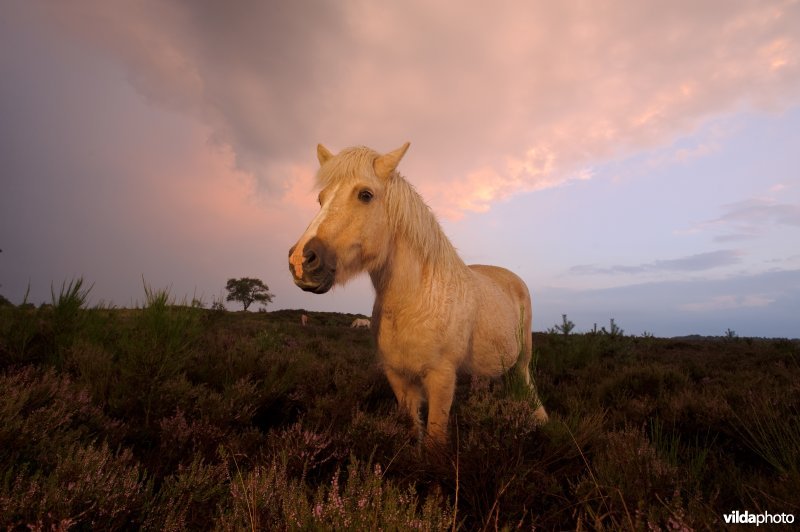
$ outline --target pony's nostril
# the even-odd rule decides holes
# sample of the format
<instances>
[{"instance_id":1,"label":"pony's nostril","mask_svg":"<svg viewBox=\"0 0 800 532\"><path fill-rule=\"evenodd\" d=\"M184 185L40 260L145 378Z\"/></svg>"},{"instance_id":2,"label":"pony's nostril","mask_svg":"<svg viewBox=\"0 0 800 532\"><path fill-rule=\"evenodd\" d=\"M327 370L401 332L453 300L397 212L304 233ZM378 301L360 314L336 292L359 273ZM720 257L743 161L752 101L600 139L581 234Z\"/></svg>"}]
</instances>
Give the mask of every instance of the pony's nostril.
<instances>
[{"instance_id":1,"label":"pony's nostril","mask_svg":"<svg viewBox=\"0 0 800 532\"><path fill-rule=\"evenodd\" d=\"M320 265L320 261L318 255L314 251L310 250L306 250L304 254L304 267L306 267L313 271L317 269Z\"/></svg>"}]
</instances>

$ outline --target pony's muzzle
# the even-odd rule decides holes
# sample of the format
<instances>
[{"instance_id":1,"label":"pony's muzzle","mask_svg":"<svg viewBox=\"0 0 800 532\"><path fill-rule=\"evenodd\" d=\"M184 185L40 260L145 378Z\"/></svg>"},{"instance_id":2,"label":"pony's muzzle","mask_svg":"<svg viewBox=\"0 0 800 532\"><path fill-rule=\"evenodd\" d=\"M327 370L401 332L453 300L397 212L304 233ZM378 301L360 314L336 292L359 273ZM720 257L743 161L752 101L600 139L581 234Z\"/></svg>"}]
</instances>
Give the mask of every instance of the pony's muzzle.
<instances>
[{"instance_id":1,"label":"pony's muzzle","mask_svg":"<svg viewBox=\"0 0 800 532\"><path fill-rule=\"evenodd\" d=\"M295 284L303 290L319 294L327 292L333 285L335 277L335 259L327 248L317 238L313 238L303 245L301 256L295 255L296 245L289 250L289 268L292 273Z\"/></svg>"}]
</instances>

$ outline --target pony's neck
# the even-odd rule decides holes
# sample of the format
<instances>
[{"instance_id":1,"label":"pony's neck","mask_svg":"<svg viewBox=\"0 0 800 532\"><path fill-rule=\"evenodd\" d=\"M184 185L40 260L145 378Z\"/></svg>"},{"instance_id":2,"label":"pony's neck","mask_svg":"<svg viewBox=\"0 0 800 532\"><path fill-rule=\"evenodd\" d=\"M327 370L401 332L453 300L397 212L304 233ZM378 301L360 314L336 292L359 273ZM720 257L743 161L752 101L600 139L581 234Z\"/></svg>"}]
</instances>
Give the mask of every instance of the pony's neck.
<instances>
[{"instance_id":1,"label":"pony's neck","mask_svg":"<svg viewBox=\"0 0 800 532\"><path fill-rule=\"evenodd\" d=\"M383 266L369 273L378 298L382 300L388 297L390 298L418 292L433 281L433 274L437 269L435 264L425 263L420 253L404 237L400 236L395 238L391 244L391 249Z\"/></svg>"},{"instance_id":2,"label":"pony's neck","mask_svg":"<svg viewBox=\"0 0 800 532\"><path fill-rule=\"evenodd\" d=\"M382 265L370 274L378 301L397 298L418 297L419 291L429 291L437 284L447 284L452 280L457 279L468 269L446 236L431 211L413 187L397 175L387 192L389 222L392 228L392 237L386 259Z\"/></svg>"},{"instance_id":3,"label":"pony's neck","mask_svg":"<svg viewBox=\"0 0 800 532\"><path fill-rule=\"evenodd\" d=\"M444 248L433 253L420 248L419 243L412 240L404 232L399 232L389 244L389 251L382 266L369 274L375 289L376 303L387 304L404 301L410 298L418 300L420 293L429 293L434 290L438 291L453 283L458 283L468 269L445 236L441 233Z\"/></svg>"}]
</instances>

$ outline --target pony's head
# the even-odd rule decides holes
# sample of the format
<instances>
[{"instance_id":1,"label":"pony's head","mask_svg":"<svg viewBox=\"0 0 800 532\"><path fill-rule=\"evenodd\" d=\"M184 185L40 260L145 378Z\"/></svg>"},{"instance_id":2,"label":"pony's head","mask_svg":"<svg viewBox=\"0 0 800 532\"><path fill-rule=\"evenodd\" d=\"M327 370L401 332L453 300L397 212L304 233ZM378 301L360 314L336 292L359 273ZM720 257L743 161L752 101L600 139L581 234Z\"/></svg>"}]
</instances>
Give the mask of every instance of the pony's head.
<instances>
[{"instance_id":1,"label":"pony's head","mask_svg":"<svg viewBox=\"0 0 800 532\"><path fill-rule=\"evenodd\" d=\"M289 251L289 267L296 285L304 290L320 294L326 292L335 284L341 284L363 271L371 271L385 262L391 239L390 225L387 219L386 201L391 180L396 177L396 167L410 145L406 142L402 147L382 155L366 147L347 148L335 156L323 146L318 144L317 151L320 167L317 178L321 191L319 195L320 210L297 242Z\"/></svg>"}]
</instances>

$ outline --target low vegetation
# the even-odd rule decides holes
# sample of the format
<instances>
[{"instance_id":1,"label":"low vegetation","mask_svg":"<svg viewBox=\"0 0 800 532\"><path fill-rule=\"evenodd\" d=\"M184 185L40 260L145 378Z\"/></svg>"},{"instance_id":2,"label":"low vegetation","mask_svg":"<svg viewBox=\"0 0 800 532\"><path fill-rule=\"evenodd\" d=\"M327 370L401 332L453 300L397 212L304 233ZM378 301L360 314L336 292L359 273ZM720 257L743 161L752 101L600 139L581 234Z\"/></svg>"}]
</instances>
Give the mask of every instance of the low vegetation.
<instances>
[{"instance_id":1,"label":"low vegetation","mask_svg":"<svg viewBox=\"0 0 800 532\"><path fill-rule=\"evenodd\" d=\"M723 515L735 510L800 514L796 495L800 490L800 347L796 341L739 338L703 339L663 339L606 333L570 334L568 330L534 335L536 380L553 422L538 429L533 422L534 405L503 382L468 379L459 382L447 448L423 450L407 439L406 425L396 414L394 396L376 363L370 332L349 328L353 315L308 312L309 326L300 326L301 311L234 313L175 304L166 292L146 289L147 303L140 309L85 308L87 288L75 281L54 292L52 306L0 305L0 527L7 529L109 530L139 528L151 530L333 529L540 529L716 530L724 527Z\"/></svg>"}]
</instances>

